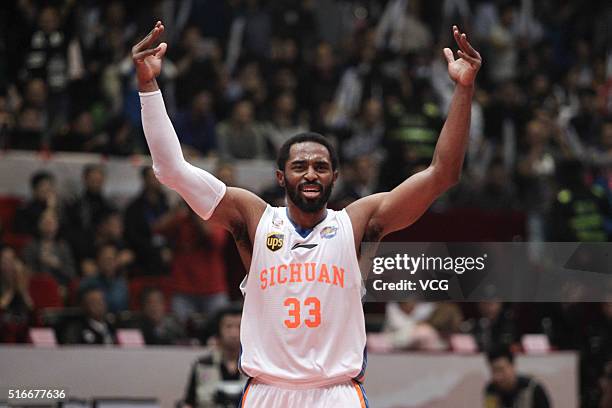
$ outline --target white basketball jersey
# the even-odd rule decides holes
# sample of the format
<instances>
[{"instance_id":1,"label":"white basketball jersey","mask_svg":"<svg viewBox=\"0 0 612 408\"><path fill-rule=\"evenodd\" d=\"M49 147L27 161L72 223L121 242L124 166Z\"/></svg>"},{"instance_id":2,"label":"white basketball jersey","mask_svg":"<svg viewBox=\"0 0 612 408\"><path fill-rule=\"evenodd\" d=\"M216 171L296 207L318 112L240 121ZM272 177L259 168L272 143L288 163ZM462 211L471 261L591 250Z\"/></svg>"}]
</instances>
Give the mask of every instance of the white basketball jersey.
<instances>
[{"instance_id":1,"label":"white basketball jersey","mask_svg":"<svg viewBox=\"0 0 612 408\"><path fill-rule=\"evenodd\" d=\"M249 273L241 285L245 298L241 328L241 346L240 367L245 374L265 382L293 387L315 387L363 377L366 363L365 347L366 343L365 325L361 300L362 292L362 281L355 249L352 224L346 211L327 210L326 218L311 230L299 233L288 217L286 208L268 206L258 224Z\"/></svg>"}]
</instances>

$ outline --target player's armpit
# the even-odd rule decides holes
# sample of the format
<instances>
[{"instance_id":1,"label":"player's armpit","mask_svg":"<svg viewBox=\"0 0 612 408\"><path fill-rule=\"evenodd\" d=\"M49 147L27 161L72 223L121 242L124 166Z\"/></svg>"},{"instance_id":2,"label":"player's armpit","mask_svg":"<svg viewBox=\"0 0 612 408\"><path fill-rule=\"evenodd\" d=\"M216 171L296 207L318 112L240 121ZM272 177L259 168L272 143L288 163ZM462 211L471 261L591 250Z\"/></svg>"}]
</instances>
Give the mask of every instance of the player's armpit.
<instances>
[{"instance_id":1,"label":"player's armpit","mask_svg":"<svg viewBox=\"0 0 612 408\"><path fill-rule=\"evenodd\" d=\"M357 246L363 241L378 240L390 233L407 227L414 223L441 194L452 186L451 182L432 165L426 169L413 175L391 191L386 193L381 193L362 198L349 205L347 209L353 225Z\"/></svg>"},{"instance_id":2,"label":"player's armpit","mask_svg":"<svg viewBox=\"0 0 612 408\"><path fill-rule=\"evenodd\" d=\"M211 216L210 221L218 224L235 234L237 226L246 226L250 240L253 241L257 226L266 207L266 202L250 191L241 188L231 187L227 187L226 193L219 203Z\"/></svg>"}]
</instances>

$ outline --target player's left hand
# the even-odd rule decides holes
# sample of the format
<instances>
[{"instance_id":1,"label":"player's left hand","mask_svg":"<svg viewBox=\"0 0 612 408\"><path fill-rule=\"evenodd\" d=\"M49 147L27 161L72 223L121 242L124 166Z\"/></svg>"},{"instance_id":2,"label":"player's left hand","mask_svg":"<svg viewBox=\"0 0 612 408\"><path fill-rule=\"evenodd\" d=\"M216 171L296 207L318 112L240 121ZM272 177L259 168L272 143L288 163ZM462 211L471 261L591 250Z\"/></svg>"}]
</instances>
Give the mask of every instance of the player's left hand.
<instances>
[{"instance_id":1,"label":"player's left hand","mask_svg":"<svg viewBox=\"0 0 612 408\"><path fill-rule=\"evenodd\" d=\"M450 48L444 48L444 54L448 64L448 72L451 79L459 85L468 86L473 86L477 73L480 68L482 63L482 59L480 55L470 44L465 33L460 33L458 26L453 26L453 34L456 42L459 48L457 52L459 59L455 60L453 52Z\"/></svg>"}]
</instances>

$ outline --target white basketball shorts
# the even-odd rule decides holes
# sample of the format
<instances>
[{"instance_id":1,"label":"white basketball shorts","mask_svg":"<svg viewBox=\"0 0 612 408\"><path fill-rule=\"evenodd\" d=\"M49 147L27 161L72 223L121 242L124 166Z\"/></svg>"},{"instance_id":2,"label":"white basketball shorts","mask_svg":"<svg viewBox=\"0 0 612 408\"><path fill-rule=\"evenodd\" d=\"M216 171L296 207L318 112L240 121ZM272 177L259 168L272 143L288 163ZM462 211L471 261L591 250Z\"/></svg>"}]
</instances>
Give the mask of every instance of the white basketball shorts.
<instances>
[{"instance_id":1,"label":"white basketball shorts","mask_svg":"<svg viewBox=\"0 0 612 408\"><path fill-rule=\"evenodd\" d=\"M322 387L307 389L289 389L259 382L251 377L246 384L239 408L302 408L306 407L313 408L370 408L362 384L354 380Z\"/></svg>"}]
</instances>

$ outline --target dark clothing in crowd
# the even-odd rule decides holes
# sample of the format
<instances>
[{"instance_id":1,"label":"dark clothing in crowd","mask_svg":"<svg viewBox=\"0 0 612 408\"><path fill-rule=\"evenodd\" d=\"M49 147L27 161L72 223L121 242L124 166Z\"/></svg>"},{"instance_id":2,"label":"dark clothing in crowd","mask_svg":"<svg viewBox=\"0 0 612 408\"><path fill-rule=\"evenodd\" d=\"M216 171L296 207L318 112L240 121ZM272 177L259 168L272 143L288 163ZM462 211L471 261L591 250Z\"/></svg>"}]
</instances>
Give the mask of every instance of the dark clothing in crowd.
<instances>
[{"instance_id":1,"label":"dark clothing in crowd","mask_svg":"<svg viewBox=\"0 0 612 408\"><path fill-rule=\"evenodd\" d=\"M185 339L185 332L182 327L177 321L170 317L165 317L161 323L157 324L146 318L141 321L140 328L146 344L149 345L173 345L178 344Z\"/></svg>"},{"instance_id":2,"label":"dark clothing in crowd","mask_svg":"<svg viewBox=\"0 0 612 408\"><path fill-rule=\"evenodd\" d=\"M104 293L108 310L113 313L128 310L129 302L129 293L127 280L121 276L110 278L98 275L85 278L81 280L80 285L81 290L87 289L93 287L101 289Z\"/></svg>"},{"instance_id":3,"label":"dark clothing in crowd","mask_svg":"<svg viewBox=\"0 0 612 408\"><path fill-rule=\"evenodd\" d=\"M34 273L47 273L54 277L57 282L61 285L68 285L72 279L76 277L76 269L73 257L70 249L68 245L65 241L61 240L46 244L37 239L29 244L24 250L24 260ZM59 261L59 266L52 266L43 261L43 252L47 250L52 253ZM49 248L45 248L45 245L49 245Z\"/></svg>"},{"instance_id":4,"label":"dark clothing in crowd","mask_svg":"<svg viewBox=\"0 0 612 408\"><path fill-rule=\"evenodd\" d=\"M596 185L591 189L584 187L571 189L567 188L559 191L551 209L549 224L551 228L550 241L577 242L604 242L612 240L612 232L606 228L612 221L612 210L603 189Z\"/></svg>"},{"instance_id":5,"label":"dark clothing in crowd","mask_svg":"<svg viewBox=\"0 0 612 408\"><path fill-rule=\"evenodd\" d=\"M488 350L494 345L504 345L509 346L517 340L517 329L511 312L507 310L503 310L496 319L492 321L485 318L477 318L469 319L467 323L470 332L475 338L477 344L482 352Z\"/></svg>"},{"instance_id":6,"label":"dark clothing in crowd","mask_svg":"<svg viewBox=\"0 0 612 408\"><path fill-rule=\"evenodd\" d=\"M67 205L64 214L65 228L66 236L75 252L75 256L79 261L87 255L87 243L91 240L95 233L95 228L104 215L115 210L115 206L101 194L87 192Z\"/></svg>"},{"instance_id":7,"label":"dark clothing in crowd","mask_svg":"<svg viewBox=\"0 0 612 408\"><path fill-rule=\"evenodd\" d=\"M22 343L27 341L29 326L32 322L32 310L28 304L20 293L15 293L11 301L4 309L0 309L0 343ZM0 286L0 293L2 293L1 288Z\"/></svg>"},{"instance_id":8,"label":"dark clothing in crowd","mask_svg":"<svg viewBox=\"0 0 612 408\"><path fill-rule=\"evenodd\" d=\"M550 404L545 390L538 382L531 378L526 376L518 376L515 388L510 391L504 391L500 390L493 384L487 384L485 392L485 406L488 408L550 408Z\"/></svg>"},{"instance_id":9,"label":"dark clothing in crowd","mask_svg":"<svg viewBox=\"0 0 612 408\"><path fill-rule=\"evenodd\" d=\"M153 203L147 199L143 192L127 206L124 219L126 241L133 248L136 255L136 263L139 267L135 273L145 275L162 275L169 272L169 266L162 260L162 250L167 247L166 241L164 237L154 231L154 225L158 219L168 211L169 207L165 196L160 194L157 201Z\"/></svg>"},{"instance_id":10,"label":"dark clothing in crowd","mask_svg":"<svg viewBox=\"0 0 612 408\"><path fill-rule=\"evenodd\" d=\"M62 343L69 344L86 344L107 345L116 344L116 330L113 324L106 320L102 321L93 320L86 317L82 317L68 325L67 329L62 335Z\"/></svg>"},{"instance_id":11,"label":"dark clothing in crowd","mask_svg":"<svg viewBox=\"0 0 612 408\"><path fill-rule=\"evenodd\" d=\"M229 371L227 367L223 362L221 354L216 351L211 351L210 353L202 357L193 365L186 393L185 402L193 407L211 408L236 406L240 402L241 392L237 392L239 386L245 384L247 379L239 370Z\"/></svg>"},{"instance_id":12,"label":"dark clothing in crowd","mask_svg":"<svg viewBox=\"0 0 612 408\"><path fill-rule=\"evenodd\" d=\"M22 207L18 209L15 215L15 220L13 228L15 232L27 234L32 236L36 235L38 228L38 222L42 213L47 209L47 202L45 201L32 200L30 201Z\"/></svg>"}]
</instances>

